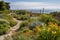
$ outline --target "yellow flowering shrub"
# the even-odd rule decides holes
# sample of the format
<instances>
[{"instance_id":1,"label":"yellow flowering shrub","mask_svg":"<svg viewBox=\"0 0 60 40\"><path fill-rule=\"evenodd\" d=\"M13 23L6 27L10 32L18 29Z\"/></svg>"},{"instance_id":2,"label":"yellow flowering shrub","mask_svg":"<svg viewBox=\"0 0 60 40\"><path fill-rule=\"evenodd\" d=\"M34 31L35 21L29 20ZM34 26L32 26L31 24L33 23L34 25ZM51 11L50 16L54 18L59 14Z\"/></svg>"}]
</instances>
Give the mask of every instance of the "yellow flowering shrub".
<instances>
[{"instance_id":1,"label":"yellow flowering shrub","mask_svg":"<svg viewBox=\"0 0 60 40\"><path fill-rule=\"evenodd\" d=\"M35 40L60 40L60 27L55 23L49 22L47 26L46 24L44 27L44 23L41 29L40 27L41 30L39 35L41 36L37 36L39 37Z\"/></svg>"}]
</instances>

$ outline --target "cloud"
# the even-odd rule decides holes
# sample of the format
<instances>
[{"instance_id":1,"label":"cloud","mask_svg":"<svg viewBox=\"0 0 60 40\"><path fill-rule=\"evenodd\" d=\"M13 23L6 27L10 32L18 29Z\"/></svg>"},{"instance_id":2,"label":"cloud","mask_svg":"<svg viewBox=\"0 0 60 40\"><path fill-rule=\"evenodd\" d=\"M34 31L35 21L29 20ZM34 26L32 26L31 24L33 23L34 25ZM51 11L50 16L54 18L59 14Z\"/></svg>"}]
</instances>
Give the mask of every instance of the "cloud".
<instances>
[{"instance_id":1,"label":"cloud","mask_svg":"<svg viewBox=\"0 0 60 40\"><path fill-rule=\"evenodd\" d=\"M13 9L43 9L41 8L50 9L60 9L60 5L52 4L41 2L14 2L10 4L12 10Z\"/></svg>"}]
</instances>

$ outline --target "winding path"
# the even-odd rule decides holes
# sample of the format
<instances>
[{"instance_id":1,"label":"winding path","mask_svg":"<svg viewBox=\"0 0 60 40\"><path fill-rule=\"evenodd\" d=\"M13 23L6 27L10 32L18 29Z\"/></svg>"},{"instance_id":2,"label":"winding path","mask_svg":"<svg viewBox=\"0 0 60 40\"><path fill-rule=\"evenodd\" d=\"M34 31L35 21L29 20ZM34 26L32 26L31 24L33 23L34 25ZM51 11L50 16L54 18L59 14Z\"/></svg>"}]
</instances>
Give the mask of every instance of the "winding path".
<instances>
[{"instance_id":1,"label":"winding path","mask_svg":"<svg viewBox=\"0 0 60 40\"><path fill-rule=\"evenodd\" d=\"M13 31L14 32L19 28L20 24L21 23L23 22L18 20L14 18L13 19L18 22L17 25L14 26L10 28L7 34L0 36L0 40L4 40L4 38L8 36L12 36L13 35Z\"/></svg>"}]
</instances>

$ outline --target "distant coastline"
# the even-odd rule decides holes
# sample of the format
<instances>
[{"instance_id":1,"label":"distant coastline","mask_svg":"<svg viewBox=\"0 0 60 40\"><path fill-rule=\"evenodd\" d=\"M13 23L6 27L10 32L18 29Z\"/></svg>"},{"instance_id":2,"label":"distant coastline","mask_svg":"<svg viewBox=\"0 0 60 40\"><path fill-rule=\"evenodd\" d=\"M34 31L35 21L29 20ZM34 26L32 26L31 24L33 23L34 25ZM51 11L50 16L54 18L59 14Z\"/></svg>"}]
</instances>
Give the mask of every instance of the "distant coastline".
<instances>
[{"instance_id":1,"label":"distant coastline","mask_svg":"<svg viewBox=\"0 0 60 40\"><path fill-rule=\"evenodd\" d=\"M40 13L40 10L42 11L42 9L16 9L17 10L24 10L34 13ZM47 14L51 12L57 12L55 11L60 12L60 9L44 9L44 13L48 13ZM16 10L14 9L9 9L12 10Z\"/></svg>"},{"instance_id":2,"label":"distant coastline","mask_svg":"<svg viewBox=\"0 0 60 40\"><path fill-rule=\"evenodd\" d=\"M44 13L56 12L56 11L59 12L60 10L60 9L55 10L53 9L46 9L45 8ZM34 13L40 13L40 10L38 9L30 9L26 10Z\"/></svg>"}]
</instances>

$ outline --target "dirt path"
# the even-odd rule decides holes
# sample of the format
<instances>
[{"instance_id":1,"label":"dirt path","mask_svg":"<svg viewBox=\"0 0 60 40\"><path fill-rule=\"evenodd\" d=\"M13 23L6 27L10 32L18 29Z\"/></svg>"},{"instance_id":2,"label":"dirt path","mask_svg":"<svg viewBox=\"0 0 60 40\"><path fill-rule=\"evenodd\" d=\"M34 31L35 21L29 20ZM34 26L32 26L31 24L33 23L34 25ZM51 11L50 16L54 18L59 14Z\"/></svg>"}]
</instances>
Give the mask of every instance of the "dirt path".
<instances>
[{"instance_id":1,"label":"dirt path","mask_svg":"<svg viewBox=\"0 0 60 40\"><path fill-rule=\"evenodd\" d=\"M10 28L7 34L0 36L0 40L4 40L5 37L13 35L13 31L14 32L19 28L20 24L21 23L23 22L18 20L14 18L13 19L18 22L17 25L14 26Z\"/></svg>"}]
</instances>

